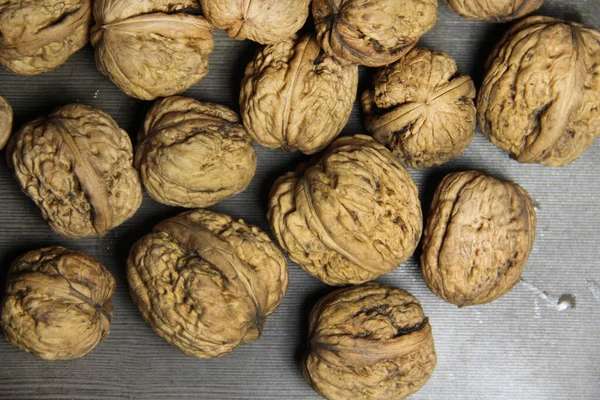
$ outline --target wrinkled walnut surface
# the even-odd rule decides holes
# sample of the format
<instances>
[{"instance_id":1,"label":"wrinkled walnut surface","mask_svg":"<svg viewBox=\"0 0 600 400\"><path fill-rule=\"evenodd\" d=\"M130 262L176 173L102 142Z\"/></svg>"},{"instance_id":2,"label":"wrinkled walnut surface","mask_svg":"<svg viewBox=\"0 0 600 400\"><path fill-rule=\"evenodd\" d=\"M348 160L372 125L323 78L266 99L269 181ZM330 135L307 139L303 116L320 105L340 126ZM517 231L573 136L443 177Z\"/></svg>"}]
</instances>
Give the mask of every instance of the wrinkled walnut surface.
<instances>
[{"instance_id":1,"label":"wrinkled walnut surface","mask_svg":"<svg viewBox=\"0 0 600 400\"><path fill-rule=\"evenodd\" d=\"M483 132L497 146L511 153L514 158L523 163L538 163L550 166L561 166L573 162L591 145L600 134L600 31L570 22L565 22L548 17L530 17L518 23L509 31L488 62L486 75L478 99L478 120Z\"/></svg>"},{"instance_id":2,"label":"wrinkled walnut surface","mask_svg":"<svg viewBox=\"0 0 600 400\"><path fill-rule=\"evenodd\" d=\"M10 137L12 131L13 117L13 112L11 107L9 103L4 98L0 96L0 151L4 148Z\"/></svg>"},{"instance_id":3,"label":"wrinkled walnut surface","mask_svg":"<svg viewBox=\"0 0 600 400\"><path fill-rule=\"evenodd\" d=\"M437 359L430 325L417 299L404 290L373 283L336 290L318 302L311 312L309 322L309 350L303 362L304 375L315 390L324 397L331 400L353 399L376 400L403 399L418 391L432 375Z\"/></svg>"},{"instance_id":4,"label":"wrinkled walnut surface","mask_svg":"<svg viewBox=\"0 0 600 400\"><path fill-rule=\"evenodd\" d=\"M43 359L50 360L66 360L83 357L95 348L108 334L113 313L111 299L115 286L115 279L97 260L81 252L67 249L63 247L52 247L28 252L17 260L8 271L6 290L2 305L1 323L5 337L10 343Z\"/></svg>"},{"instance_id":5,"label":"wrinkled walnut surface","mask_svg":"<svg viewBox=\"0 0 600 400\"><path fill-rule=\"evenodd\" d=\"M424 235L421 267L424 278L433 292L446 301L461 306L467 306L488 303L507 293L519 280L534 242L536 223L536 216L529 194L514 182L500 180L476 171L448 174L436 190Z\"/></svg>"},{"instance_id":6,"label":"wrinkled walnut surface","mask_svg":"<svg viewBox=\"0 0 600 400\"><path fill-rule=\"evenodd\" d=\"M139 177L132 165L133 152L131 142L128 136L109 115L100 110L84 105L74 104L59 108L46 117L39 118L24 125L11 139L7 148L7 160L21 188L36 204L41 210L44 218L56 232L66 237L79 238L91 236L102 236L134 215L142 202L142 192Z\"/></svg>"},{"instance_id":7,"label":"wrinkled walnut surface","mask_svg":"<svg viewBox=\"0 0 600 400\"><path fill-rule=\"evenodd\" d=\"M252 62L247 66L240 96L240 102L244 124L250 134L259 144L271 148L282 148L288 151L299 150L307 154L318 152L328 145L341 131L349 118L356 95L358 80L358 67L350 64L342 65L332 57L324 54L315 38L310 36L299 38L290 38L275 45L267 46L260 51Z\"/></svg>"},{"instance_id":8,"label":"wrinkled walnut surface","mask_svg":"<svg viewBox=\"0 0 600 400\"><path fill-rule=\"evenodd\" d=\"M290 172L279 178L271 189L268 216L273 233L292 259L306 271L326 283L332 285L356 284L372 280L395 269L413 254L422 233L422 215L416 186L408 173L389 151L368 136L358 135L351 137L342 137L333 142L321 157L309 165L301 165L296 172Z\"/></svg>"},{"instance_id":9,"label":"wrinkled walnut surface","mask_svg":"<svg viewBox=\"0 0 600 400\"><path fill-rule=\"evenodd\" d=\"M280 251L264 232L239 220L235 221L229 216L204 210L195 210L164 221L155 227L152 232L138 241L131 250L127 267L127 275L131 295L146 320L161 337L182 350L185 354L201 358L219 357L233 351L237 346L254 341L260 336L265 320L279 305L287 289L288 279L286 260Z\"/></svg>"},{"instance_id":10,"label":"wrinkled walnut surface","mask_svg":"<svg viewBox=\"0 0 600 400\"><path fill-rule=\"evenodd\" d=\"M374 89L365 91L362 97L363 109L366 115L365 123L368 130L378 142L386 146L401 160L413 168L429 167L442 164L461 154L473 139L476 121L476 110L474 105L475 85L469 76L459 76L456 64L446 53L419 48L412 50L403 58L391 65L378 70L374 77Z\"/></svg>"},{"instance_id":11,"label":"wrinkled walnut surface","mask_svg":"<svg viewBox=\"0 0 600 400\"><path fill-rule=\"evenodd\" d=\"M506 22L517 19L532 13L541 7L544 0L452 0L445 0L450 7L459 14L468 19L473 20L480 20L490 22Z\"/></svg>"}]
</instances>

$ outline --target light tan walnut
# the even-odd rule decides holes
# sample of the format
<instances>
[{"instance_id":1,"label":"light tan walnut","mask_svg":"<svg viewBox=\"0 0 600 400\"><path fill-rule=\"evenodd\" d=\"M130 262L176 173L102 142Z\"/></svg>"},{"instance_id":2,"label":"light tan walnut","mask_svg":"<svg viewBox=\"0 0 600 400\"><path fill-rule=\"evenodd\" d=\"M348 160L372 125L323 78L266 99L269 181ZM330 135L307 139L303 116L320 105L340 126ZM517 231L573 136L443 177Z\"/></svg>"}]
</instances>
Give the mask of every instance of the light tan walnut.
<instances>
[{"instance_id":1,"label":"light tan walnut","mask_svg":"<svg viewBox=\"0 0 600 400\"><path fill-rule=\"evenodd\" d=\"M0 96L0 151L4 148L10 137L12 131L13 119L13 111L9 103L4 98Z\"/></svg>"},{"instance_id":2,"label":"light tan walnut","mask_svg":"<svg viewBox=\"0 0 600 400\"><path fill-rule=\"evenodd\" d=\"M490 22L506 22L520 18L532 13L542 6L544 0L452 0L445 0L448 5L455 11L462 16L471 20L478 20Z\"/></svg>"}]
</instances>

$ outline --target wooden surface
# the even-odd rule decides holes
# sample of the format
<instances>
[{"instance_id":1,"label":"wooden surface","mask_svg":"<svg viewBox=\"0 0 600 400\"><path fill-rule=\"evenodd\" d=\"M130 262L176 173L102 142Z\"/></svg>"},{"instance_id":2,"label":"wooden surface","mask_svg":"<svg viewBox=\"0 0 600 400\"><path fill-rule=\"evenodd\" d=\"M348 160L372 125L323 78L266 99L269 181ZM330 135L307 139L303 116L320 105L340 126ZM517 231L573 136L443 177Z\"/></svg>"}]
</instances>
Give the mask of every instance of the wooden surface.
<instances>
[{"instance_id":1,"label":"wooden surface","mask_svg":"<svg viewBox=\"0 0 600 400\"><path fill-rule=\"evenodd\" d=\"M420 300L432 324L439 363L429 383L412 398L441 400L496 399L600 399L600 295L595 284L600 282L600 140L571 166L560 169L518 164L479 134L463 156L440 168L410 171L419 187L425 211L438 181L449 171L477 168L518 182L528 190L538 207L538 228L535 246L523 276L529 284L518 284L511 293L492 304L460 310L441 301L428 290L421 277L415 258L379 281L407 289ZM304 380L298 367L307 328L307 313L318 298L331 290L290 262L290 288L280 308L268 319L262 338L221 359L200 360L187 357L161 339L142 319L128 295L124 271L126 255L130 246L156 223L182 210L157 204L147 196L135 217L102 239L67 240L51 232L35 205L20 191L3 161L0 166L0 254L2 278L13 259L29 249L59 244L82 250L100 259L116 277L118 286L114 299L115 315L109 337L86 358L67 362L43 362L0 339L0 399L312 399L318 397ZM10 101L16 113L16 126L67 103L80 102L107 110L133 137L151 103L134 100L123 94L96 70L91 47L84 48L57 71L36 77L18 77L0 71L0 94ZM462 72L471 74L479 86L485 57L507 26L464 21L440 3L439 23L422 41L421 45L448 52L457 62ZM237 100L243 69L258 47L250 42L235 42L218 30L209 75L187 93L197 99L215 101L237 109ZM279 174L294 167L303 156L258 148L259 162L256 178L246 192L213 207L267 230L266 207L268 189ZM580 21L600 28L600 1L596 0L547 1L540 13ZM578 300L574 309L559 311L550 304L562 294L571 294ZM355 108L345 134L363 132L359 107ZM361 92L369 83L368 72L362 71Z\"/></svg>"}]
</instances>

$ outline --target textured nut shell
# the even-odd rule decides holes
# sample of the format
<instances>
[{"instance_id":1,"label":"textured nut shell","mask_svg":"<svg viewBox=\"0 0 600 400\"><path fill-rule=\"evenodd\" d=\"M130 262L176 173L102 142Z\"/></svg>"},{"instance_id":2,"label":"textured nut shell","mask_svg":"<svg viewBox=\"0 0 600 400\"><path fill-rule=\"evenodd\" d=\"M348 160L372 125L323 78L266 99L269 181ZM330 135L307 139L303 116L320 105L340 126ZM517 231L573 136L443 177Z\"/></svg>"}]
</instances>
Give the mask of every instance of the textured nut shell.
<instances>
[{"instance_id":1,"label":"textured nut shell","mask_svg":"<svg viewBox=\"0 0 600 400\"><path fill-rule=\"evenodd\" d=\"M291 38L274 45L267 46L260 51L252 62L247 66L240 96L240 102L244 124L250 134L259 144L271 148L282 148L289 151L299 150L307 154L318 152L328 145L341 131L349 118L356 95L358 80L358 67L350 64L342 65L333 58L324 54L315 38L309 35L299 39Z\"/></svg>"},{"instance_id":2,"label":"textured nut shell","mask_svg":"<svg viewBox=\"0 0 600 400\"><path fill-rule=\"evenodd\" d=\"M254 341L260 336L265 318L273 312L280 303L287 289L288 279L286 261L281 252L264 232L241 221L235 221L229 216L202 210L195 210L164 221L155 227L152 232L138 241L131 250L127 267L127 275L131 295L144 317L158 334L168 342L180 348L185 354L202 358L219 357L233 351L237 346Z\"/></svg>"},{"instance_id":3,"label":"textured nut shell","mask_svg":"<svg viewBox=\"0 0 600 400\"><path fill-rule=\"evenodd\" d=\"M9 139L10 135L12 131L13 117L13 113L12 109L10 105L4 98L0 96L0 151L4 148Z\"/></svg>"},{"instance_id":4,"label":"textured nut shell","mask_svg":"<svg viewBox=\"0 0 600 400\"><path fill-rule=\"evenodd\" d=\"M304 375L315 390L324 397L331 400L354 399L374 400L403 399L418 391L432 375L437 359L430 325L417 299L403 290L374 283L368 283L360 286L339 289L319 301L310 313L309 328L309 350L303 362Z\"/></svg>"},{"instance_id":5,"label":"textured nut shell","mask_svg":"<svg viewBox=\"0 0 600 400\"><path fill-rule=\"evenodd\" d=\"M488 62L487 71L478 99L478 120L483 132L497 146L511 153L520 163L538 163L550 166L561 166L573 162L589 147L600 134L600 31L570 22L566 23L549 17L529 17L516 25L509 31Z\"/></svg>"},{"instance_id":6,"label":"textured nut shell","mask_svg":"<svg viewBox=\"0 0 600 400\"><path fill-rule=\"evenodd\" d=\"M413 254L422 232L422 215L416 186L407 171L396 161L391 153L368 136L357 135L336 139L319 160L308 166L300 166L295 173L288 173L278 179L271 190L268 215L272 231L291 259L309 273L326 283L332 285L356 284L372 280L395 269Z\"/></svg>"},{"instance_id":7,"label":"textured nut shell","mask_svg":"<svg viewBox=\"0 0 600 400\"><path fill-rule=\"evenodd\" d=\"M490 302L507 293L519 280L534 242L536 222L536 217L530 197L524 189L511 181L502 181L475 171L448 174L437 188L431 207L431 215L428 220L424 235L421 267L425 280L433 292L444 300L462 307Z\"/></svg>"},{"instance_id":8,"label":"textured nut shell","mask_svg":"<svg viewBox=\"0 0 600 400\"><path fill-rule=\"evenodd\" d=\"M416 168L429 167L442 164L461 154L473 139L476 121L476 110L474 105L475 87L469 76L459 76L456 64L447 54L419 48L412 50L396 63L378 70L374 77L374 89L364 92L362 98L363 109L366 115L366 127L376 140L390 149L394 155L411 167Z\"/></svg>"},{"instance_id":9,"label":"textured nut shell","mask_svg":"<svg viewBox=\"0 0 600 400\"><path fill-rule=\"evenodd\" d=\"M532 13L541 7L544 0L449 0L445 0L450 7L459 14L468 19L473 20L478 20L490 22L506 22L520 18Z\"/></svg>"},{"instance_id":10,"label":"textured nut shell","mask_svg":"<svg viewBox=\"0 0 600 400\"><path fill-rule=\"evenodd\" d=\"M92 15L91 0L38 0L34 1L12 0L3 0L0 4L0 64L13 73L21 75L35 75L55 69L64 63L71 55L79 50L89 41L89 27Z\"/></svg>"},{"instance_id":11,"label":"textured nut shell","mask_svg":"<svg viewBox=\"0 0 600 400\"><path fill-rule=\"evenodd\" d=\"M8 271L6 291L2 306L1 324L6 338L10 343L43 359L52 360L67 360L84 356L94 349L109 333L112 314L111 298L115 288L115 281L111 274L95 259L83 253L60 247L52 247L32 251L24 255L15 262Z\"/></svg>"},{"instance_id":12,"label":"textured nut shell","mask_svg":"<svg viewBox=\"0 0 600 400\"><path fill-rule=\"evenodd\" d=\"M319 42L327 53L353 63L374 67L386 65L396 61L414 47L420 37L434 26L437 20L438 0L313 0L312 11Z\"/></svg>"},{"instance_id":13,"label":"textured nut shell","mask_svg":"<svg viewBox=\"0 0 600 400\"><path fill-rule=\"evenodd\" d=\"M7 148L7 161L22 189L40 208L43 216L54 230L63 236L77 238L92 236L101 236L133 216L141 204L142 192L139 177L132 165L133 152L131 142L126 132L122 130L110 116L100 110L85 105L73 104L57 109L47 117L39 118L24 125L11 139Z\"/></svg>"}]
</instances>

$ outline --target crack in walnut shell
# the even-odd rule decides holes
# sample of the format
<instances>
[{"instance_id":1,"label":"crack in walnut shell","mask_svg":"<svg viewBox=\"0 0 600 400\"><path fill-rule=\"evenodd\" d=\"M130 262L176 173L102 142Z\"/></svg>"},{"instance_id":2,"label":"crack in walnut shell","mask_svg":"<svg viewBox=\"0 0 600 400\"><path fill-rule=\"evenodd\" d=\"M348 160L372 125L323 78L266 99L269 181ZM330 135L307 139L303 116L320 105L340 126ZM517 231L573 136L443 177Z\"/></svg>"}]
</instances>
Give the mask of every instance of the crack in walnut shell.
<instances>
[{"instance_id":1,"label":"crack in walnut shell","mask_svg":"<svg viewBox=\"0 0 600 400\"><path fill-rule=\"evenodd\" d=\"M518 19L534 12L542 6L544 0L495 0L491 1L485 0L445 0L449 7L462 16L471 20L478 20L490 22L506 22Z\"/></svg>"},{"instance_id":2,"label":"crack in walnut shell","mask_svg":"<svg viewBox=\"0 0 600 400\"><path fill-rule=\"evenodd\" d=\"M10 137L12 131L13 119L13 111L9 103L4 98L0 96L0 151L4 148Z\"/></svg>"}]
</instances>

